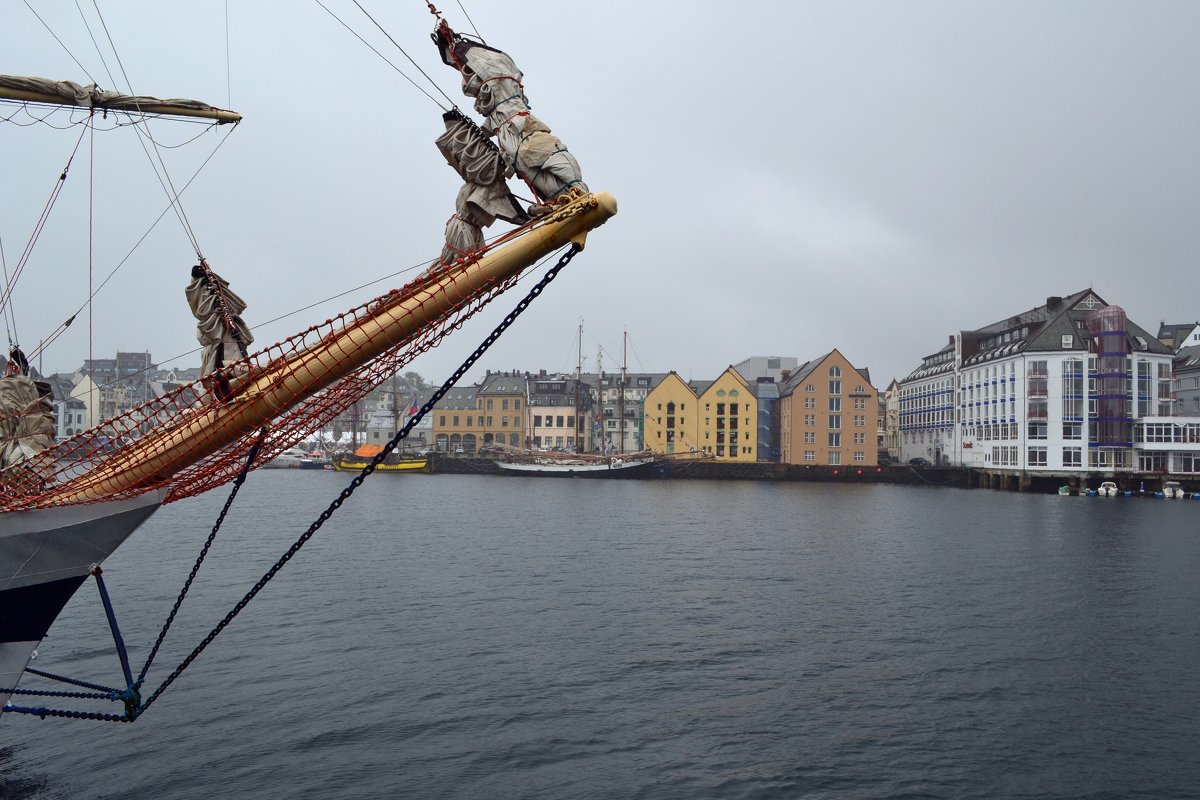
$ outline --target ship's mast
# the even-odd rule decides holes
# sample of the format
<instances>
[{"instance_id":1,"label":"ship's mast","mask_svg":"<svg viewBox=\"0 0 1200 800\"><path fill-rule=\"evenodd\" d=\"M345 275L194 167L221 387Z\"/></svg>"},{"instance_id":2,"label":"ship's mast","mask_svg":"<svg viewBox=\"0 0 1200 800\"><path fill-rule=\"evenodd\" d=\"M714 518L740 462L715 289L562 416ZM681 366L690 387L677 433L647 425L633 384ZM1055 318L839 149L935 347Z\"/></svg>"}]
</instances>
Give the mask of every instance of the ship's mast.
<instances>
[{"instance_id":1,"label":"ship's mast","mask_svg":"<svg viewBox=\"0 0 1200 800\"><path fill-rule=\"evenodd\" d=\"M583 325L582 318L578 327L577 350L577 360L574 385L574 401L575 453L584 453L580 428L580 385L582 366L582 345Z\"/></svg>"},{"instance_id":2,"label":"ship's mast","mask_svg":"<svg viewBox=\"0 0 1200 800\"><path fill-rule=\"evenodd\" d=\"M627 384L627 329L623 333L623 345L621 379L620 393L618 402L620 441L620 453L625 454L625 396Z\"/></svg>"}]
</instances>

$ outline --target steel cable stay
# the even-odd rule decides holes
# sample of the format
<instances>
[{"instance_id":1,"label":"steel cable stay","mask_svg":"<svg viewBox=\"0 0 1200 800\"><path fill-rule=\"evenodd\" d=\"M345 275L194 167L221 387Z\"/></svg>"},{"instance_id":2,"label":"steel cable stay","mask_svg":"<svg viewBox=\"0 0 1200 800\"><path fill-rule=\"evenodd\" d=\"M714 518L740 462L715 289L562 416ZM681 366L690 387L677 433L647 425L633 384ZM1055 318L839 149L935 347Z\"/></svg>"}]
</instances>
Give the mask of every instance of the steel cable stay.
<instances>
[{"instance_id":1,"label":"steel cable stay","mask_svg":"<svg viewBox=\"0 0 1200 800\"><path fill-rule=\"evenodd\" d=\"M385 445L263 575L244 596L143 702L140 692L147 673L169 628L217 534L265 436L265 428L260 434L177 600L168 617L138 678L134 680L113 610L98 567L93 570L114 638L127 686L121 690L32 669L27 672L49 679L92 690L88 692L33 690L11 690L13 695L105 700L123 702L126 713L120 714L9 705L4 708L4 713L20 713L44 718L54 717L116 722L135 722L182 674L260 592L274 578L400 444L411 431L464 376L582 249L580 243L572 243L556 262L425 403Z\"/></svg>"}]
</instances>

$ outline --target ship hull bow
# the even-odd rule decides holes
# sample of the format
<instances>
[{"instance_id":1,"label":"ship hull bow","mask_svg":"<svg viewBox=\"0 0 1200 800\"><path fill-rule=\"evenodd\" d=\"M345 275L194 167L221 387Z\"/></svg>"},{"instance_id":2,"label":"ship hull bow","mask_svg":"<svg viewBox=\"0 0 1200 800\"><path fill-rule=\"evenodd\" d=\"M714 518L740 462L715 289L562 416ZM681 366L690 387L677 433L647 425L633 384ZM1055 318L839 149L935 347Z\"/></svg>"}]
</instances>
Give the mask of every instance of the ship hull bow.
<instances>
[{"instance_id":1,"label":"ship hull bow","mask_svg":"<svg viewBox=\"0 0 1200 800\"><path fill-rule=\"evenodd\" d=\"M13 512L0 513L0 708L9 700L9 690L17 686L34 652L59 614L95 565L99 565L160 507L165 493L152 492L130 500Z\"/></svg>"}]
</instances>

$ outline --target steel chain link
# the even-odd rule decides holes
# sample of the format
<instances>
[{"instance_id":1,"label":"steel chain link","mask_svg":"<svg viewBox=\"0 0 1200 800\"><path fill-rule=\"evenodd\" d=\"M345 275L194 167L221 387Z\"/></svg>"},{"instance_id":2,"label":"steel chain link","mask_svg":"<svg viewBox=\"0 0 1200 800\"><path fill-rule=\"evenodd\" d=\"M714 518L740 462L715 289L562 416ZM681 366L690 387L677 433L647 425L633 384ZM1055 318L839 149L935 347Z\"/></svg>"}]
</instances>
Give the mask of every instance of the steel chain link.
<instances>
[{"instance_id":1,"label":"steel chain link","mask_svg":"<svg viewBox=\"0 0 1200 800\"><path fill-rule=\"evenodd\" d=\"M252 588L146 700L132 715L134 720L147 710L156 700L233 620L296 554L375 470L421 420L513 323L516 319L572 259L583 248L573 242L569 248L517 305L440 387L422 407L364 468L308 528L256 583Z\"/></svg>"}]
</instances>

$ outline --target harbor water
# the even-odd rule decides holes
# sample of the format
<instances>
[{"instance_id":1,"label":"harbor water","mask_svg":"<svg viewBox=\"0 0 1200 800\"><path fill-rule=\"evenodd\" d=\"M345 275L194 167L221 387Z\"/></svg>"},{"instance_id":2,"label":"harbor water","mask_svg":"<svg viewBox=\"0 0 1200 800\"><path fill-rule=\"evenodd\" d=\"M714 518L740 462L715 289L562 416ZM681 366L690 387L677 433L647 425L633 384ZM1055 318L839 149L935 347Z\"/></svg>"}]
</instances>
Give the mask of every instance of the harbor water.
<instances>
[{"instance_id":1,"label":"harbor water","mask_svg":"<svg viewBox=\"0 0 1200 800\"><path fill-rule=\"evenodd\" d=\"M1200 785L1200 501L1070 497L900 486L694 481L580 481L512 477L393 475L373 476L136 724L4 716L0 723L0 798L795 798L1195 798ZM146 682L152 690L344 487L350 475L277 469L250 476ZM108 562L104 573L136 671L143 662L225 498L224 490L165 507ZM76 595L40 649L36 667L116 686L121 674L95 587L89 581Z\"/></svg>"}]
</instances>

